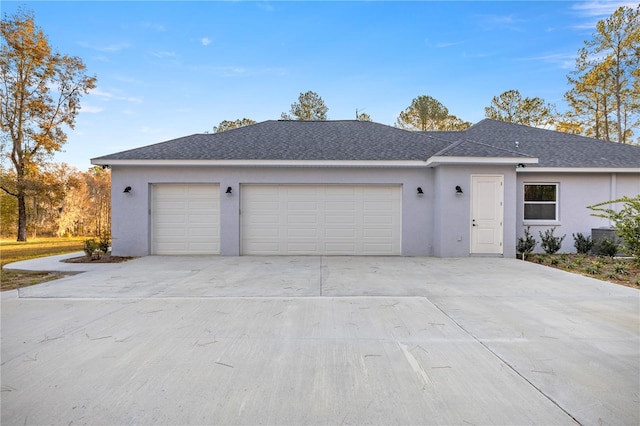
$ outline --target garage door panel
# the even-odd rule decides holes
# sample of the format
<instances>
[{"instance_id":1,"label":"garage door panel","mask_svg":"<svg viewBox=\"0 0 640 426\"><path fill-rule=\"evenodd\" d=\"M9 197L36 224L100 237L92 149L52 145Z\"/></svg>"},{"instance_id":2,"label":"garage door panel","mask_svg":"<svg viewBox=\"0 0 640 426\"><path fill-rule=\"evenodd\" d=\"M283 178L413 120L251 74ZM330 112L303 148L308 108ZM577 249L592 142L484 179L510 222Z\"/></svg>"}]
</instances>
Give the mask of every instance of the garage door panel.
<instances>
[{"instance_id":1,"label":"garage door panel","mask_svg":"<svg viewBox=\"0 0 640 426\"><path fill-rule=\"evenodd\" d=\"M318 234L318 233L316 229L306 228L292 228L287 231L287 233L288 237L293 239L298 238L317 238Z\"/></svg>"},{"instance_id":2,"label":"garage door panel","mask_svg":"<svg viewBox=\"0 0 640 426\"><path fill-rule=\"evenodd\" d=\"M155 184L152 191L152 254L218 254L220 250L219 223L219 184Z\"/></svg>"},{"instance_id":3,"label":"garage door panel","mask_svg":"<svg viewBox=\"0 0 640 426\"><path fill-rule=\"evenodd\" d=\"M401 185L380 186L372 185L256 185L241 186L241 249L243 254L269 255L304 254L401 255ZM268 195L270 203L260 203L256 201L266 199ZM270 237L276 240L264 241Z\"/></svg>"}]
</instances>

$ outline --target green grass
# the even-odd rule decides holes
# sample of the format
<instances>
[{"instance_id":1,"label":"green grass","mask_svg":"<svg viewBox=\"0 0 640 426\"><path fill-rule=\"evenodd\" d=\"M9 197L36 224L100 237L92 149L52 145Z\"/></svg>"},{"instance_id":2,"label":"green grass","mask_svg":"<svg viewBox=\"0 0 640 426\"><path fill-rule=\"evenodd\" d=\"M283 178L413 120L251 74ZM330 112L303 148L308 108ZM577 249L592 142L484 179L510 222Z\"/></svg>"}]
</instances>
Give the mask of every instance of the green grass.
<instances>
[{"instance_id":1,"label":"green grass","mask_svg":"<svg viewBox=\"0 0 640 426\"><path fill-rule=\"evenodd\" d=\"M38 238L24 242L17 242L14 240L0 239L0 291L8 290L49 281L65 275L58 273L5 270L4 266L9 263L41 257L70 253L83 250L83 242L87 237L74 237L70 238Z\"/></svg>"}]
</instances>

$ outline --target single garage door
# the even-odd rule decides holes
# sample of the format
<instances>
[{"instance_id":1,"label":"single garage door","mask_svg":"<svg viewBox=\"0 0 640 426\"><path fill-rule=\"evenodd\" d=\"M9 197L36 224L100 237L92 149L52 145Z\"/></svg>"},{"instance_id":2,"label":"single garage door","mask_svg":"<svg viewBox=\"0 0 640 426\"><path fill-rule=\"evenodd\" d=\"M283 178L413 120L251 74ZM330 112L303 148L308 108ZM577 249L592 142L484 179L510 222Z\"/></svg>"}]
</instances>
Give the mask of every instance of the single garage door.
<instances>
[{"instance_id":1,"label":"single garage door","mask_svg":"<svg viewBox=\"0 0 640 426\"><path fill-rule=\"evenodd\" d=\"M401 255L401 185L241 185L241 245L243 254L252 255Z\"/></svg>"},{"instance_id":2,"label":"single garage door","mask_svg":"<svg viewBox=\"0 0 640 426\"><path fill-rule=\"evenodd\" d=\"M152 188L152 253L160 255L201 254L219 254L220 250L219 223L219 184L154 184Z\"/></svg>"}]
</instances>

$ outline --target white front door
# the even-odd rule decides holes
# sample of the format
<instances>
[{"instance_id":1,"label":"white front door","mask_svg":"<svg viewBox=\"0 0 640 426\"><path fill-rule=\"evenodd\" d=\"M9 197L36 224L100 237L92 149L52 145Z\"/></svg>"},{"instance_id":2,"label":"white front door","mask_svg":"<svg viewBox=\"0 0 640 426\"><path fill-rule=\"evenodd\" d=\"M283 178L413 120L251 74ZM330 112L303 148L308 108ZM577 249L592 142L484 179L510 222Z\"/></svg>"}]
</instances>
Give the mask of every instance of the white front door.
<instances>
[{"instance_id":1,"label":"white front door","mask_svg":"<svg viewBox=\"0 0 640 426\"><path fill-rule=\"evenodd\" d=\"M503 212L504 194L503 183L504 179L503 175L472 175L471 230L471 254L503 254Z\"/></svg>"}]
</instances>

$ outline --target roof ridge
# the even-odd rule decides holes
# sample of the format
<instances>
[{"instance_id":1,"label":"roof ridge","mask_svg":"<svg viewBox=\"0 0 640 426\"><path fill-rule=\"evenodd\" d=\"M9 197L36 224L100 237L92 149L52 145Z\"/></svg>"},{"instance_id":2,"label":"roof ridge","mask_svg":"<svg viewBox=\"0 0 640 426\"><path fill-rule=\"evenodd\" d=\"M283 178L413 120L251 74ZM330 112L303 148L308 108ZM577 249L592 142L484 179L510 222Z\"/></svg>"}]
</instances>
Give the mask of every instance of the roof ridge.
<instances>
[{"instance_id":1,"label":"roof ridge","mask_svg":"<svg viewBox=\"0 0 640 426\"><path fill-rule=\"evenodd\" d=\"M465 139L465 141L479 145L480 145L492 148L498 150L511 153L522 156L531 157L535 157L533 156L519 152L518 151L500 147L486 143L477 141L470 139Z\"/></svg>"},{"instance_id":2,"label":"roof ridge","mask_svg":"<svg viewBox=\"0 0 640 426\"><path fill-rule=\"evenodd\" d=\"M505 152L516 155L516 156L532 158L537 158L531 155L508 149L485 143L477 141L472 139L465 138L452 143L446 147L434 154L434 156L441 156L443 155L464 143L468 143L481 146L487 147L498 151Z\"/></svg>"}]
</instances>

